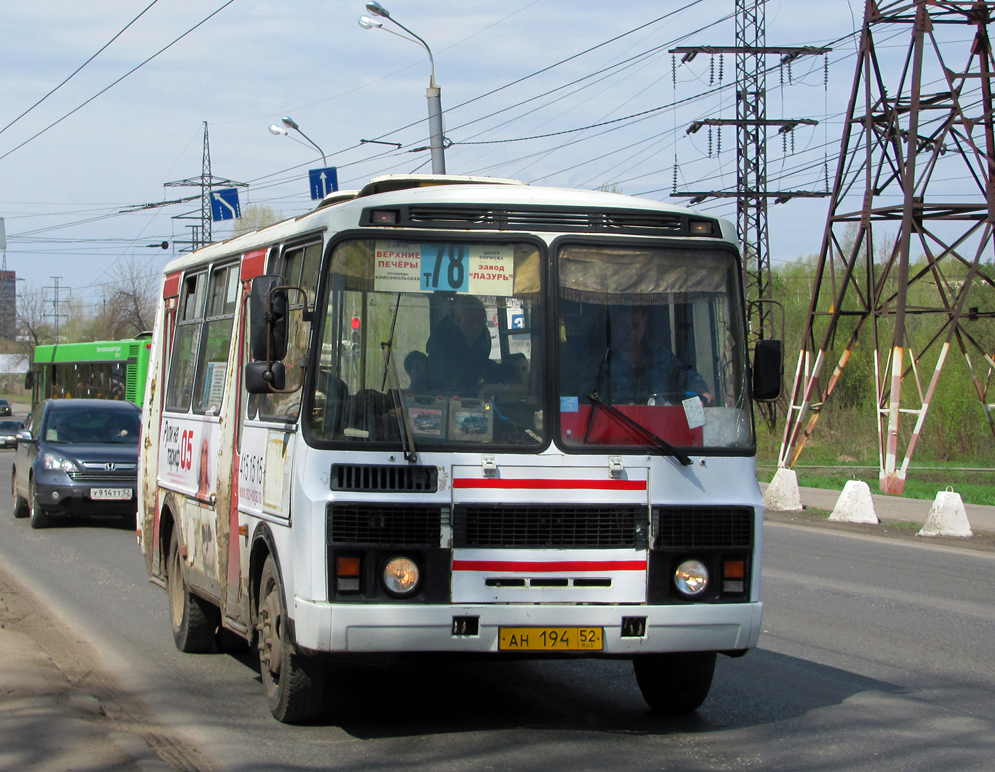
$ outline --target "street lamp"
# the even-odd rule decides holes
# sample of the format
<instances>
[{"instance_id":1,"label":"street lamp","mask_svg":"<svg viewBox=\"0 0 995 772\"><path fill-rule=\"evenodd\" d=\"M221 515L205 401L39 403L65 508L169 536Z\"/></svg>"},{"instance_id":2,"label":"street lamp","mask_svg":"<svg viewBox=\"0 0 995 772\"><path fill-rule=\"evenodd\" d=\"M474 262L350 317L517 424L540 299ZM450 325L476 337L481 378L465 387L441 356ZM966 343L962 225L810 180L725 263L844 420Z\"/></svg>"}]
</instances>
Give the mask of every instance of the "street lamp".
<instances>
[{"instance_id":1,"label":"street lamp","mask_svg":"<svg viewBox=\"0 0 995 772\"><path fill-rule=\"evenodd\" d=\"M365 29L381 29L408 40L417 41L426 51L430 59L431 71L430 82L426 92L428 106L432 168L433 174L446 174L441 102L441 89L436 85L435 76L434 59L430 48L422 38L394 19L380 3L372 1L366 3L366 9L373 16L387 19L409 34L411 39L384 27L383 23L367 16L360 17L359 24Z\"/></svg>"},{"instance_id":2,"label":"street lamp","mask_svg":"<svg viewBox=\"0 0 995 772\"><path fill-rule=\"evenodd\" d=\"M322 157L324 167L328 166L326 157L322 149L302 131L297 123L291 117L283 117L282 122L286 127L295 131L301 135L304 139L316 149ZM288 131L276 124L272 124L269 128L270 132L275 135L289 135Z\"/></svg>"}]
</instances>

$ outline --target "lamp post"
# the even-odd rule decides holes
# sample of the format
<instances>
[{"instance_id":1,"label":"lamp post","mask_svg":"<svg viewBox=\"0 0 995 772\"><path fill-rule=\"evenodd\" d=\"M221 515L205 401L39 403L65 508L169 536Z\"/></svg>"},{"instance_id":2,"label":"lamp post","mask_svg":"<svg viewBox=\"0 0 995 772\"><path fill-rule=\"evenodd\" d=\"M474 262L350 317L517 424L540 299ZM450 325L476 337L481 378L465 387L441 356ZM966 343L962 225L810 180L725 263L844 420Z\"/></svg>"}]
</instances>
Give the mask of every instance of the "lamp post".
<instances>
[{"instance_id":1,"label":"lamp post","mask_svg":"<svg viewBox=\"0 0 995 772\"><path fill-rule=\"evenodd\" d=\"M298 133L319 152L323 160L323 166L327 168L327 159L322 149L302 131L297 123L291 117L283 117L282 122L288 129L292 129ZM275 135L287 135L290 133L287 130L273 123L269 128L270 132Z\"/></svg>"},{"instance_id":2,"label":"lamp post","mask_svg":"<svg viewBox=\"0 0 995 772\"><path fill-rule=\"evenodd\" d=\"M419 43L426 51L429 57L431 68L430 82L426 92L428 107L432 169L433 174L446 174L441 101L441 89L436 85L435 76L434 59L430 48L423 39L392 17L388 11L378 2L372 0L366 3L366 9L373 16L387 19L409 34L411 39L384 27L382 22L366 16L360 17L359 24L365 29L381 29L408 40Z\"/></svg>"}]
</instances>

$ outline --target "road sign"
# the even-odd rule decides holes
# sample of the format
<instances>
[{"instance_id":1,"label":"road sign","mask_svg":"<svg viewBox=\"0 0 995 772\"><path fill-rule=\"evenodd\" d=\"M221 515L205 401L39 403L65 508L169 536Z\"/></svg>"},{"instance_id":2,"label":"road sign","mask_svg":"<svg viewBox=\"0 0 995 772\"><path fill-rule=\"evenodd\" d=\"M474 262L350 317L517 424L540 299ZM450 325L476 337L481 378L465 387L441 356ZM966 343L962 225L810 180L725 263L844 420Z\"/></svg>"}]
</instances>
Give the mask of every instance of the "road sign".
<instances>
[{"instance_id":1,"label":"road sign","mask_svg":"<svg viewBox=\"0 0 995 772\"><path fill-rule=\"evenodd\" d=\"M309 170L309 178L311 194L311 199L316 200L321 199L328 194L338 190L337 171L336 167L330 167L326 168L314 169Z\"/></svg>"},{"instance_id":2,"label":"road sign","mask_svg":"<svg viewBox=\"0 0 995 772\"><path fill-rule=\"evenodd\" d=\"M241 217L237 188L227 188L229 189L211 190L212 221L217 222L227 220L237 219Z\"/></svg>"}]
</instances>

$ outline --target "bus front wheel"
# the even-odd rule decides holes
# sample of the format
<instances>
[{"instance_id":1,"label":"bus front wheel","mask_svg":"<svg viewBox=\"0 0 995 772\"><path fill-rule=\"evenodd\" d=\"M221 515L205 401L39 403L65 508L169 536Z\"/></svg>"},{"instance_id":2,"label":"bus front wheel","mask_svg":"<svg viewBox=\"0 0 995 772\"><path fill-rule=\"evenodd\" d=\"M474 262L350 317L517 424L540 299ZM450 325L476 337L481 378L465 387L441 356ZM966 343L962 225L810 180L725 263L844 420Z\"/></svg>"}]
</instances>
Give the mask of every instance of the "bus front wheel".
<instances>
[{"instance_id":1,"label":"bus front wheel","mask_svg":"<svg viewBox=\"0 0 995 772\"><path fill-rule=\"evenodd\" d=\"M322 706L325 675L324 662L318 657L310 657L297 652L290 637L283 588L275 560L269 555L264 563L259 587L257 639L261 676L270 710L276 719L284 723L297 723L316 718Z\"/></svg>"},{"instance_id":2,"label":"bus front wheel","mask_svg":"<svg viewBox=\"0 0 995 772\"><path fill-rule=\"evenodd\" d=\"M645 700L654 712L675 715L693 712L703 703L708 694L712 682L716 659L716 652L677 652L641 655L633 658L634 670L638 685Z\"/></svg>"},{"instance_id":3,"label":"bus front wheel","mask_svg":"<svg viewBox=\"0 0 995 772\"><path fill-rule=\"evenodd\" d=\"M207 653L213 649L215 632L218 626L220 613L216 606L190 592L186 584L177 535L174 529L170 541L167 576L167 591L169 600L171 625L174 642L178 650L188 653Z\"/></svg>"}]
</instances>

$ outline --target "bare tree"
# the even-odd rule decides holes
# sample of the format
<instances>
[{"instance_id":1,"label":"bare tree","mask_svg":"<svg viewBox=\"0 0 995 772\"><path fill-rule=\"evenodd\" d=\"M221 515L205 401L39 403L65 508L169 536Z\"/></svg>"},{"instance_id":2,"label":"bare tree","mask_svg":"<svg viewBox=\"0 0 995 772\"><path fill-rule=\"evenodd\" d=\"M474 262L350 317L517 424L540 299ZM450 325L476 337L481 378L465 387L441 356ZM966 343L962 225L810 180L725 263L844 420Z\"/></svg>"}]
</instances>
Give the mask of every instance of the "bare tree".
<instances>
[{"instance_id":1,"label":"bare tree","mask_svg":"<svg viewBox=\"0 0 995 772\"><path fill-rule=\"evenodd\" d=\"M100 313L97 328L101 330L101 337L116 339L131 337L152 329L156 304L156 295L160 274L147 263L134 256L120 263L111 280L104 288L103 309Z\"/></svg>"},{"instance_id":2,"label":"bare tree","mask_svg":"<svg viewBox=\"0 0 995 772\"><path fill-rule=\"evenodd\" d=\"M19 334L27 338L32 357L35 346L52 342L54 335L53 328L49 320L50 316L46 294L42 288L25 289L19 297L17 307L17 322Z\"/></svg>"}]
</instances>

